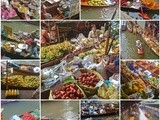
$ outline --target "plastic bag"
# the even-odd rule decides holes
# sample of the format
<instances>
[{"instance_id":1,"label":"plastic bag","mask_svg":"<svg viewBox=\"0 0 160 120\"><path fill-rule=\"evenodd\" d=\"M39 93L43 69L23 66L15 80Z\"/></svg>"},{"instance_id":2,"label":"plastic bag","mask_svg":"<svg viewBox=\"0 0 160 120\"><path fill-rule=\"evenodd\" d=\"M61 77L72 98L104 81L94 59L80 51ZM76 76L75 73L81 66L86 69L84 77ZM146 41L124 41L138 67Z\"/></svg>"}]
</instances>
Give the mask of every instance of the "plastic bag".
<instances>
[{"instance_id":1,"label":"plastic bag","mask_svg":"<svg viewBox=\"0 0 160 120\"><path fill-rule=\"evenodd\" d=\"M91 62L89 63L94 63L93 56L94 55L88 55L84 57L82 61L82 65L85 65L88 61L88 63Z\"/></svg>"},{"instance_id":2,"label":"plastic bag","mask_svg":"<svg viewBox=\"0 0 160 120\"><path fill-rule=\"evenodd\" d=\"M80 33L77 38L79 40L86 38L82 33Z\"/></svg>"},{"instance_id":3,"label":"plastic bag","mask_svg":"<svg viewBox=\"0 0 160 120\"><path fill-rule=\"evenodd\" d=\"M96 68L97 64L95 62L94 64L93 55L88 55L85 57L84 58L82 61L82 64L84 68L91 69L92 69Z\"/></svg>"},{"instance_id":4,"label":"plastic bag","mask_svg":"<svg viewBox=\"0 0 160 120\"><path fill-rule=\"evenodd\" d=\"M72 61L68 63L70 65L73 64L71 65L76 64L80 64L82 61L83 60L79 57L75 56Z\"/></svg>"},{"instance_id":5,"label":"plastic bag","mask_svg":"<svg viewBox=\"0 0 160 120\"><path fill-rule=\"evenodd\" d=\"M96 71L102 75L103 74L103 70L105 66L103 64L104 61L103 60L98 64L96 66Z\"/></svg>"}]
</instances>

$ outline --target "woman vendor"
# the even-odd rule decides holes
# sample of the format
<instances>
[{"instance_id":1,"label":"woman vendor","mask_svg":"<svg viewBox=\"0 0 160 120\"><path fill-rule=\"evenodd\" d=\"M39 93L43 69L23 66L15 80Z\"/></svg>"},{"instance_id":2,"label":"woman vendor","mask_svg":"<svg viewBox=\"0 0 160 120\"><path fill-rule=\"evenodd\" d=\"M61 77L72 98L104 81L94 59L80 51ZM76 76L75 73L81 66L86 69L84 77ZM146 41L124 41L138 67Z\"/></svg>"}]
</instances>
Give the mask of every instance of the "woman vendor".
<instances>
[{"instance_id":1,"label":"woman vendor","mask_svg":"<svg viewBox=\"0 0 160 120\"><path fill-rule=\"evenodd\" d=\"M41 31L41 44L50 44L51 41L47 31L45 27L43 27Z\"/></svg>"},{"instance_id":2,"label":"woman vendor","mask_svg":"<svg viewBox=\"0 0 160 120\"><path fill-rule=\"evenodd\" d=\"M92 27L92 28L88 35L88 38L98 38L98 35L95 23Z\"/></svg>"},{"instance_id":3,"label":"woman vendor","mask_svg":"<svg viewBox=\"0 0 160 120\"><path fill-rule=\"evenodd\" d=\"M110 77L115 73L119 73L119 55L111 55L109 58L109 60L107 64L103 70L102 73L103 71L103 75L102 75L105 80L109 80L109 76Z\"/></svg>"}]
</instances>

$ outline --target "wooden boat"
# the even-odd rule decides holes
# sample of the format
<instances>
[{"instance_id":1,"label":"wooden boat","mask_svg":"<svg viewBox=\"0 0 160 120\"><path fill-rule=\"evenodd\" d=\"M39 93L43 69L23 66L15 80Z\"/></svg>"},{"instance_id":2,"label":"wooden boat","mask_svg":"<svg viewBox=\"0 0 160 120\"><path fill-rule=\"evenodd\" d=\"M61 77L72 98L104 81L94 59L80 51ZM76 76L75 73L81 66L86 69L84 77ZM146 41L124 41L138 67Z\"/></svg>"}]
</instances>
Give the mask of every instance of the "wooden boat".
<instances>
[{"instance_id":1,"label":"wooden boat","mask_svg":"<svg viewBox=\"0 0 160 120\"><path fill-rule=\"evenodd\" d=\"M127 27L128 31L132 33L133 31L133 29L131 23L127 23Z\"/></svg>"},{"instance_id":2,"label":"wooden boat","mask_svg":"<svg viewBox=\"0 0 160 120\"><path fill-rule=\"evenodd\" d=\"M39 73L35 73L32 71L27 71L14 68L13 70L19 73L28 75L39 76Z\"/></svg>"},{"instance_id":3,"label":"wooden boat","mask_svg":"<svg viewBox=\"0 0 160 120\"><path fill-rule=\"evenodd\" d=\"M29 111L28 113L32 114L34 111ZM20 118L24 117L23 116L23 114L19 115ZM35 119L38 120L39 120L39 118Z\"/></svg>"},{"instance_id":4,"label":"wooden boat","mask_svg":"<svg viewBox=\"0 0 160 120\"><path fill-rule=\"evenodd\" d=\"M140 48L137 47L137 52L139 55L143 55L144 53L144 51L143 46Z\"/></svg>"},{"instance_id":5,"label":"wooden boat","mask_svg":"<svg viewBox=\"0 0 160 120\"><path fill-rule=\"evenodd\" d=\"M90 5L86 2L82 2L81 0L81 6L84 7L111 7L116 6L116 4L110 5L106 5L94 6Z\"/></svg>"},{"instance_id":6,"label":"wooden boat","mask_svg":"<svg viewBox=\"0 0 160 120\"><path fill-rule=\"evenodd\" d=\"M117 114L117 110L113 111L113 109L110 113L108 110L108 112L104 114L100 114L90 115L89 114L85 115L81 115L82 118L87 118L92 117L90 118L95 117L105 117L103 116L113 115Z\"/></svg>"},{"instance_id":7,"label":"wooden boat","mask_svg":"<svg viewBox=\"0 0 160 120\"><path fill-rule=\"evenodd\" d=\"M121 6L121 10L123 11L136 12L141 12L141 9L131 8L130 6L130 8L125 6ZM158 13L159 9L158 8L156 9L143 9L144 12L151 11L157 11Z\"/></svg>"},{"instance_id":8,"label":"wooden boat","mask_svg":"<svg viewBox=\"0 0 160 120\"><path fill-rule=\"evenodd\" d=\"M145 115L149 120L151 116L149 113L145 113Z\"/></svg>"},{"instance_id":9,"label":"wooden boat","mask_svg":"<svg viewBox=\"0 0 160 120\"><path fill-rule=\"evenodd\" d=\"M1 34L1 39L3 40L12 41L18 43L20 42L20 40L11 38L9 38L3 34ZM14 33L14 35L15 35L15 34Z\"/></svg>"},{"instance_id":10,"label":"wooden boat","mask_svg":"<svg viewBox=\"0 0 160 120\"><path fill-rule=\"evenodd\" d=\"M126 25L122 25L121 28L122 31L126 31Z\"/></svg>"}]
</instances>

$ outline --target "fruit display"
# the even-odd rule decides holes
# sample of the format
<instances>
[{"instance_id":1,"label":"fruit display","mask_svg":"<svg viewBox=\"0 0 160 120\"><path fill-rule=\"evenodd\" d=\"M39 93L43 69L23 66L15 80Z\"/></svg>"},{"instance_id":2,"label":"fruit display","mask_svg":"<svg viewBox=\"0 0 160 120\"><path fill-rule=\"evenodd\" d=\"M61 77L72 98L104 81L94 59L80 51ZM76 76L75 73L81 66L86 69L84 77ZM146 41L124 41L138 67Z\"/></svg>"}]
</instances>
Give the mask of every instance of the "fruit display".
<instances>
[{"instance_id":1,"label":"fruit display","mask_svg":"<svg viewBox=\"0 0 160 120\"><path fill-rule=\"evenodd\" d=\"M52 91L52 94L53 98L58 99L82 99L84 97L84 93L82 93L82 91L79 86L78 86L74 83L70 83L66 84L61 88L57 90Z\"/></svg>"},{"instance_id":2,"label":"fruit display","mask_svg":"<svg viewBox=\"0 0 160 120\"><path fill-rule=\"evenodd\" d=\"M82 84L88 86L86 87L91 87L91 88L96 86L97 82L98 84L99 78L93 73L83 73L78 77L77 81Z\"/></svg>"},{"instance_id":3,"label":"fruit display","mask_svg":"<svg viewBox=\"0 0 160 120\"><path fill-rule=\"evenodd\" d=\"M39 78L36 76L25 76L25 77L22 75L11 75L13 76L9 76L8 79L8 84L9 86L20 87L33 88L37 88L39 85ZM5 85L6 85L6 77L2 78L2 84Z\"/></svg>"},{"instance_id":4,"label":"fruit display","mask_svg":"<svg viewBox=\"0 0 160 120\"><path fill-rule=\"evenodd\" d=\"M24 80L23 87L36 88L38 88L39 84L39 78L36 76L25 76Z\"/></svg>"},{"instance_id":5,"label":"fruit display","mask_svg":"<svg viewBox=\"0 0 160 120\"><path fill-rule=\"evenodd\" d=\"M131 95L135 93L139 92L139 93L145 90L146 89L146 85L144 83L141 79L137 79L137 80L132 81L125 84L121 86L121 88L124 92L126 95Z\"/></svg>"},{"instance_id":6,"label":"fruit display","mask_svg":"<svg viewBox=\"0 0 160 120\"><path fill-rule=\"evenodd\" d=\"M134 74L126 65L124 62L121 62L121 82L124 83L129 82L133 80L139 79L140 77L139 76Z\"/></svg>"},{"instance_id":7,"label":"fruit display","mask_svg":"<svg viewBox=\"0 0 160 120\"><path fill-rule=\"evenodd\" d=\"M106 2L108 1L102 0L89 0L88 3L90 6L101 6L106 5L106 6L110 4Z\"/></svg>"},{"instance_id":8,"label":"fruit display","mask_svg":"<svg viewBox=\"0 0 160 120\"><path fill-rule=\"evenodd\" d=\"M119 94L118 90L114 87L112 86L108 86L105 84L103 84L98 90L98 95L100 98L107 99L118 99L119 98Z\"/></svg>"},{"instance_id":9,"label":"fruit display","mask_svg":"<svg viewBox=\"0 0 160 120\"><path fill-rule=\"evenodd\" d=\"M5 86L6 82L6 78L8 82L8 85L13 86L22 87L23 85L23 76L21 75L12 75L14 76L9 76L7 79L6 77L2 78L2 84L4 84Z\"/></svg>"},{"instance_id":10,"label":"fruit display","mask_svg":"<svg viewBox=\"0 0 160 120\"><path fill-rule=\"evenodd\" d=\"M160 86L159 85L159 79L155 77L152 77L148 79L148 82L152 85L156 87Z\"/></svg>"},{"instance_id":11,"label":"fruit display","mask_svg":"<svg viewBox=\"0 0 160 120\"><path fill-rule=\"evenodd\" d=\"M41 58L45 60L49 60L48 61L57 59L64 56L66 54L72 51L73 47L73 46L70 42L66 41L62 42L64 43L55 44L57 45L52 45L44 47L41 48Z\"/></svg>"},{"instance_id":12,"label":"fruit display","mask_svg":"<svg viewBox=\"0 0 160 120\"><path fill-rule=\"evenodd\" d=\"M103 48L99 49L94 49L84 52L83 52L78 55L81 59L82 58L86 56L91 54L96 55L104 55L105 53L105 49Z\"/></svg>"},{"instance_id":13,"label":"fruit display","mask_svg":"<svg viewBox=\"0 0 160 120\"><path fill-rule=\"evenodd\" d=\"M5 93L5 97L14 97L19 96L19 90L15 89L8 89L10 90L6 90Z\"/></svg>"},{"instance_id":14,"label":"fruit display","mask_svg":"<svg viewBox=\"0 0 160 120\"><path fill-rule=\"evenodd\" d=\"M10 42L8 42L4 44L3 45L2 47L6 50L4 51L11 52L12 48L10 46Z\"/></svg>"}]
</instances>

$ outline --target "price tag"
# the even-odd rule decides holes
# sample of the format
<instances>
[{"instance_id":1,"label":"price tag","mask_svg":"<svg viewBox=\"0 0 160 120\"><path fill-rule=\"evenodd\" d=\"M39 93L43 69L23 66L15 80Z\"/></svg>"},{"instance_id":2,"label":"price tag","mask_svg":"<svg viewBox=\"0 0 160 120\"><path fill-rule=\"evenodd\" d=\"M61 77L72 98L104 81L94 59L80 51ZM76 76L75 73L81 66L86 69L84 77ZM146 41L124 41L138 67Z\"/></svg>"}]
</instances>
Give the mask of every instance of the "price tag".
<instances>
[{"instance_id":1,"label":"price tag","mask_svg":"<svg viewBox=\"0 0 160 120\"><path fill-rule=\"evenodd\" d=\"M96 85L96 87L101 87L104 83L103 79L102 81L101 79Z\"/></svg>"}]
</instances>

